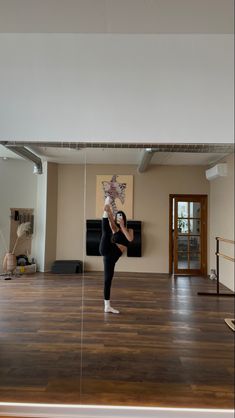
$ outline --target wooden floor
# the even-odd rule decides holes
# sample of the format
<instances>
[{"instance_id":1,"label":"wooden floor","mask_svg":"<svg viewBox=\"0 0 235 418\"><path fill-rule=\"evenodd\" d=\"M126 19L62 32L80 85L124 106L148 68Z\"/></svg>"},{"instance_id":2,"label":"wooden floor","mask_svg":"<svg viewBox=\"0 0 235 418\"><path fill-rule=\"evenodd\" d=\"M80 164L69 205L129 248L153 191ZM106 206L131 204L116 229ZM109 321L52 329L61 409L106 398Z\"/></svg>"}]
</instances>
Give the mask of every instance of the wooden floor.
<instances>
[{"instance_id":1,"label":"wooden floor","mask_svg":"<svg viewBox=\"0 0 235 418\"><path fill-rule=\"evenodd\" d=\"M234 408L234 356L233 352L234 334L224 322L224 318L234 317L234 298L198 296L196 291L205 291L214 289L215 284L208 279L193 277L183 277L173 278L166 275L117 273L114 279L112 293L114 307L120 309L120 315L103 314L102 273L71 276L45 275L22 276L9 281L0 278L0 401L54 403L154 406Z\"/></svg>"}]
</instances>

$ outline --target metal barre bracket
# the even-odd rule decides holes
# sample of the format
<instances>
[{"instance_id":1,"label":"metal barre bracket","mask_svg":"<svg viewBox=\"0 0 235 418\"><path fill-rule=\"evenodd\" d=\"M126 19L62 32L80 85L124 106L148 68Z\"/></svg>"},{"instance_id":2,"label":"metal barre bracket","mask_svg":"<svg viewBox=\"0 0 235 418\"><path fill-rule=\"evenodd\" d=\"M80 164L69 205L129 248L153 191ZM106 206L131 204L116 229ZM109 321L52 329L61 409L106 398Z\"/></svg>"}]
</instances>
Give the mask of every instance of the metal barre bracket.
<instances>
[{"instance_id":1,"label":"metal barre bracket","mask_svg":"<svg viewBox=\"0 0 235 418\"><path fill-rule=\"evenodd\" d=\"M234 262L235 260L234 258L230 257L219 252L219 241L234 244L235 242L232 240L225 239L220 237L216 237L216 254L215 252L216 258L216 275L217 287L217 291L215 292L198 292L197 294L201 296L214 296L219 297L217 296L228 297L235 297L235 293L221 293L220 291L219 284L219 258L220 256L230 261Z\"/></svg>"}]
</instances>

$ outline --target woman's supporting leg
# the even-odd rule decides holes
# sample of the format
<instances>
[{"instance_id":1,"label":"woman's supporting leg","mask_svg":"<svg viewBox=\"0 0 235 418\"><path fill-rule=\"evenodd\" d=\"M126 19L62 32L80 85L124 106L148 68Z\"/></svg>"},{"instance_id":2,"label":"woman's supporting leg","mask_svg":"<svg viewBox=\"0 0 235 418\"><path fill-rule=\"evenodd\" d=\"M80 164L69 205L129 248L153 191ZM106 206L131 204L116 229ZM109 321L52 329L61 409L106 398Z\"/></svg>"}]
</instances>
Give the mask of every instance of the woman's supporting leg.
<instances>
[{"instance_id":1,"label":"woman's supporting leg","mask_svg":"<svg viewBox=\"0 0 235 418\"><path fill-rule=\"evenodd\" d=\"M109 312L118 314L120 312L119 311L111 307L110 302L110 296L112 280L113 278L115 265L117 261L121 255L122 254L120 250L113 244L114 245L112 253L108 255L103 257L104 265L104 308L105 312Z\"/></svg>"},{"instance_id":2,"label":"woman's supporting leg","mask_svg":"<svg viewBox=\"0 0 235 418\"><path fill-rule=\"evenodd\" d=\"M111 254L103 257L104 265L104 299L106 300L110 300L111 286L114 273L115 261Z\"/></svg>"}]
</instances>

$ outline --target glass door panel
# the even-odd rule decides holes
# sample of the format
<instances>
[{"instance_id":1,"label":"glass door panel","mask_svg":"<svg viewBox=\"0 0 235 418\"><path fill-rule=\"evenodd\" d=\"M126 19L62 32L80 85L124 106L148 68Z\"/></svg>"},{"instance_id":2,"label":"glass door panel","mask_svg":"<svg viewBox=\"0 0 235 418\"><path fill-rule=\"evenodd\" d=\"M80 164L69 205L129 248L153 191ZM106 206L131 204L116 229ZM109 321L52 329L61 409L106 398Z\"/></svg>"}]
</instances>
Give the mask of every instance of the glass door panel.
<instances>
[{"instance_id":1,"label":"glass door panel","mask_svg":"<svg viewBox=\"0 0 235 418\"><path fill-rule=\"evenodd\" d=\"M189 202L190 210L190 218L199 218L200 220L201 214L201 204L198 202Z\"/></svg>"},{"instance_id":2,"label":"glass door panel","mask_svg":"<svg viewBox=\"0 0 235 418\"><path fill-rule=\"evenodd\" d=\"M188 202L178 202L178 208L177 212L178 214L178 218L188 218Z\"/></svg>"},{"instance_id":3,"label":"glass door panel","mask_svg":"<svg viewBox=\"0 0 235 418\"><path fill-rule=\"evenodd\" d=\"M178 236L178 252L188 252L188 237L186 236Z\"/></svg>"},{"instance_id":4,"label":"glass door panel","mask_svg":"<svg viewBox=\"0 0 235 418\"><path fill-rule=\"evenodd\" d=\"M181 269L188 269L188 253L186 252L178 252L178 268Z\"/></svg>"},{"instance_id":5,"label":"glass door panel","mask_svg":"<svg viewBox=\"0 0 235 418\"><path fill-rule=\"evenodd\" d=\"M192 252L200 252L200 236L190 236L189 239L189 250L190 254Z\"/></svg>"},{"instance_id":6,"label":"glass door panel","mask_svg":"<svg viewBox=\"0 0 235 418\"><path fill-rule=\"evenodd\" d=\"M189 224L188 219L181 218L179 219L178 217L178 234L188 234L189 232Z\"/></svg>"},{"instance_id":7,"label":"glass door panel","mask_svg":"<svg viewBox=\"0 0 235 418\"><path fill-rule=\"evenodd\" d=\"M200 220L196 219L197 220L193 219L191 219L189 220L190 224L190 234L199 235L200 235L200 228L201 224Z\"/></svg>"},{"instance_id":8,"label":"glass door panel","mask_svg":"<svg viewBox=\"0 0 235 418\"><path fill-rule=\"evenodd\" d=\"M195 269L200 269L201 262L200 259L200 253L195 253L191 252L190 254L189 252L189 268L194 270Z\"/></svg>"}]
</instances>

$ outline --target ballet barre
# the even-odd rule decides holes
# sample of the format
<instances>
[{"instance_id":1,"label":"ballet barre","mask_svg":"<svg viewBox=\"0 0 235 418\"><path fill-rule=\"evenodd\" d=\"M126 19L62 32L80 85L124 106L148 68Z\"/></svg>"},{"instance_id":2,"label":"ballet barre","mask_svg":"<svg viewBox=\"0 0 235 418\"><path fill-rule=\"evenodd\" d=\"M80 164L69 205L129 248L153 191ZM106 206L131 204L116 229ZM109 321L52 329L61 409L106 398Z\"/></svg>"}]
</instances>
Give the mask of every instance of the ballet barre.
<instances>
[{"instance_id":1,"label":"ballet barre","mask_svg":"<svg viewBox=\"0 0 235 418\"><path fill-rule=\"evenodd\" d=\"M234 262L235 260L234 258L224 254L220 252L219 245L220 242L223 242L233 244L235 243L233 240L231 240L219 237L216 237L216 254L215 252L216 258L216 281L217 279L216 288L216 292L198 292L198 295L214 296L233 297L235 296L235 293L228 293L220 292L219 272L219 261L220 257L221 257L227 260Z\"/></svg>"}]
</instances>

